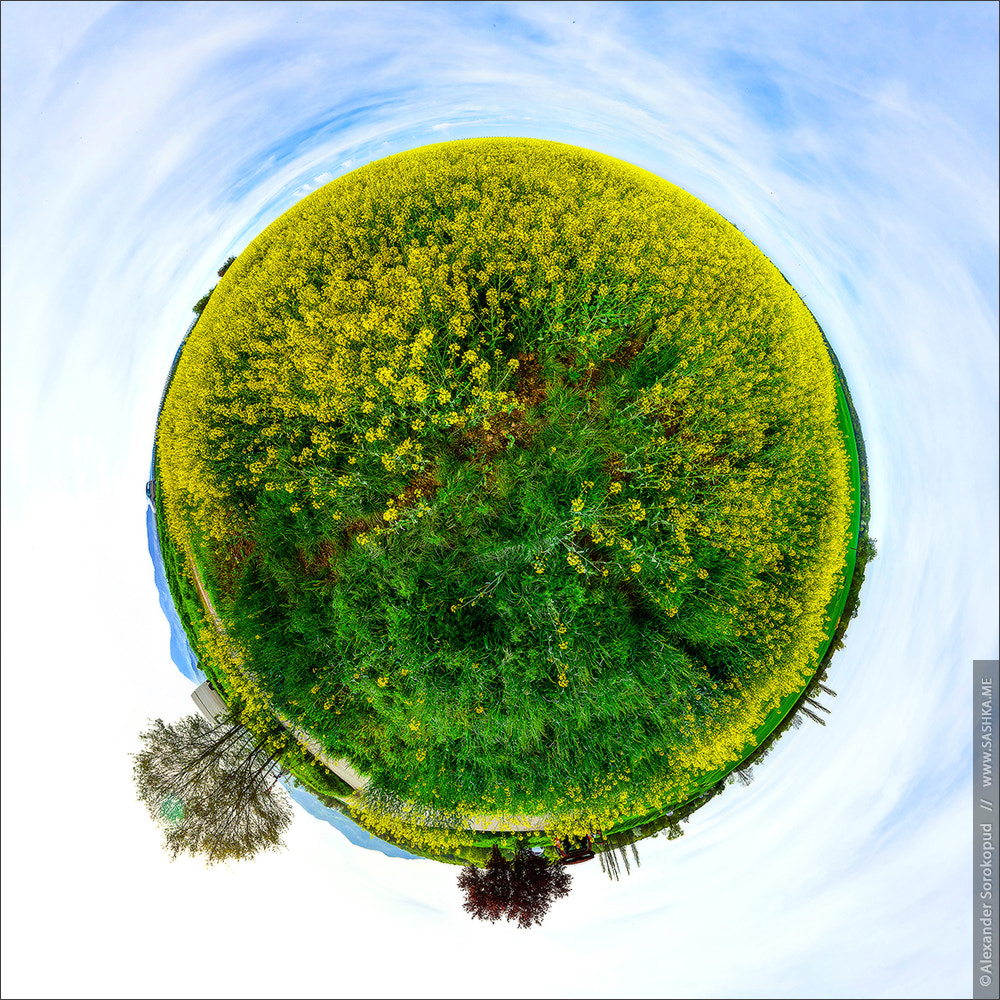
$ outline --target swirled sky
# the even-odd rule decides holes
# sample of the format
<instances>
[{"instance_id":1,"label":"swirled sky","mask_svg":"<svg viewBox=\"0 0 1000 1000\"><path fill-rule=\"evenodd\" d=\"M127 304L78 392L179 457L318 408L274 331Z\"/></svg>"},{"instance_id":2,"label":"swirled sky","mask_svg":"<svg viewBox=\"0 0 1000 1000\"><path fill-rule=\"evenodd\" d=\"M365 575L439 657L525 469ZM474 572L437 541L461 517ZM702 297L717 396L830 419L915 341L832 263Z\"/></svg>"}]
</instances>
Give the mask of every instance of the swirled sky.
<instances>
[{"instance_id":1,"label":"swirled sky","mask_svg":"<svg viewBox=\"0 0 1000 1000\"><path fill-rule=\"evenodd\" d=\"M30 3L2 4L3 332L4 994L24 996L159 996L256 995L861 997L968 996L971 980L971 847L972 659L997 657L997 70L997 5L990 3L905 4L525 3ZM218 872L186 859L169 864L132 789L129 758L148 716L173 719L191 710L190 685L172 665L145 544L143 492L159 395L174 351L217 267L308 190L386 154L457 137L527 135L593 148L640 165L688 189L740 227L789 277L828 333L845 369L863 422L871 471L872 531L880 551L830 683L839 693L827 723L785 736L749 788L733 787L692 818L681 841L644 841L639 871L612 884L595 864L575 868L575 891L534 931L472 923L462 912L453 868L358 850L331 827L299 814L284 853Z\"/></svg>"}]
</instances>

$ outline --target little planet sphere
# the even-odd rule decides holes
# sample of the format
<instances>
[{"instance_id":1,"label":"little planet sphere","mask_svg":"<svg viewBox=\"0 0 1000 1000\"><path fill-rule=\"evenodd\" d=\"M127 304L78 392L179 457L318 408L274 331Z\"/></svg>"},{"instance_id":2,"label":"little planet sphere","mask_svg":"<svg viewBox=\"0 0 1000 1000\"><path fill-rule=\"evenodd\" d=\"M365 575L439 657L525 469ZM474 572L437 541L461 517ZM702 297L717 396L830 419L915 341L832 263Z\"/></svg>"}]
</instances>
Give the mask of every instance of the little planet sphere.
<instances>
[{"instance_id":1,"label":"little planet sphere","mask_svg":"<svg viewBox=\"0 0 1000 1000\"><path fill-rule=\"evenodd\" d=\"M649 172L599 153L553 142L512 138L464 140L423 147L366 165L313 192L270 225L226 269L179 352L157 423L154 501L170 589L201 666L235 718L281 756L283 768L374 833L431 854L457 856L489 831L532 833L553 843L625 829L675 812L703 795L756 750L809 683L837 625L858 531L857 455L827 343L809 310L774 265L730 223L688 193Z\"/></svg>"}]
</instances>

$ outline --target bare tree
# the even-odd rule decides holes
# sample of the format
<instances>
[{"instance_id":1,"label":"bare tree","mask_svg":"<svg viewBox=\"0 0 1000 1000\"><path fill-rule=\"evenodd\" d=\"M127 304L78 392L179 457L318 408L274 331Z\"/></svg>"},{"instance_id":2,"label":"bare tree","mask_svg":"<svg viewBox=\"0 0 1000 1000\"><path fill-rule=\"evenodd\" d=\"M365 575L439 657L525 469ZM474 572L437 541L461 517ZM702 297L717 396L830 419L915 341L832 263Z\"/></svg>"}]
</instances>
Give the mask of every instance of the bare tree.
<instances>
[{"instance_id":1,"label":"bare tree","mask_svg":"<svg viewBox=\"0 0 1000 1000\"><path fill-rule=\"evenodd\" d=\"M282 848L281 836L291 823L292 811L290 800L277 781L280 774L278 759L286 747L286 734L258 739L232 718L214 725L200 716L190 714L172 726L156 719L140 737L144 748L132 757L138 796L164 831L165 845L173 860L183 852L206 857L207 863L250 858L262 850Z\"/></svg>"},{"instance_id":2,"label":"bare tree","mask_svg":"<svg viewBox=\"0 0 1000 1000\"><path fill-rule=\"evenodd\" d=\"M636 839L642 835L638 829L628 830L613 834L605 835L604 840L609 847L598 855L602 869L609 878L615 881L619 881L622 863L627 874L631 874L631 867L628 855L630 849L636 867L640 867L640 862Z\"/></svg>"},{"instance_id":3,"label":"bare tree","mask_svg":"<svg viewBox=\"0 0 1000 1000\"><path fill-rule=\"evenodd\" d=\"M813 698L806 696L805 701L812 707L818 709L828 714L832 714L829 709Z\"/></svg>"},{"instance_id":4,"label":"bare tree","mask_svg":"<svg viewBox=\"0 0 1000 1000\"><path fill-rule=\"evenodd\" d=\"M819 724L825 726L826 722L819 716L804 704L801 704L798 709L798 712Z\"/></svg>"}]
</instances>

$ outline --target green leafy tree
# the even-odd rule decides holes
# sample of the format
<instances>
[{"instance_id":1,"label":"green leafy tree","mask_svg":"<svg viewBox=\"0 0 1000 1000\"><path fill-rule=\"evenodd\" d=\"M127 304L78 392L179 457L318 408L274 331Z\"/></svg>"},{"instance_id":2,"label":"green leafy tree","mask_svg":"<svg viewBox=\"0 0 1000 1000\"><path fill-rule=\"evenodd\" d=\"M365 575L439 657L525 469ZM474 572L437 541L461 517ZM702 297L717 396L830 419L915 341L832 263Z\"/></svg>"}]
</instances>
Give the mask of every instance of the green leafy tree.
<instances>
[{"instance_id":1,"label":"green leafy tree","mask_svg":"<svg viewBox=\"0 0 1000 1000\"><path fill-rule=\"evenodd\" d=\"M471 865L464 867L457 884L467 895L463 908L475 918L495 922L505 915L508 921L516 920L520 928L527 928L541 924L555 899L568 895L571 885L571 875L559 862L551 863L543 856L521 848L516 851L512 860L506 859L495 844L484 869Z\"/></svg>"},{"instance_id":2,"label":"green leafy tree","mask_svg":"<svg viewBox=\"0 0 1000 1000\"><path fill-rule=\"evenodd\" d=\"M212 289L201 298L198 301L191 309L200 316L204 310L216 286L213 286Z\"/></svg>"},{"instance_id":3,"label":"green leafy tree","mask_svg":"<svg viewBox=\"0 0 1000 1000\"><path fill-rule=\"evenodd\" d=\"M256 738L232 717L214 725L198 715L191 715L170 726L158 718L140 737L144 748L133 756L137 796L163 830L166 849L174 860L181 852L204 857L208 864L251 858L263 850L282 848L281 837L292 821L291 801L279 783L279 756L286 748L283 736Z\"/></svg>"}]
</instances>

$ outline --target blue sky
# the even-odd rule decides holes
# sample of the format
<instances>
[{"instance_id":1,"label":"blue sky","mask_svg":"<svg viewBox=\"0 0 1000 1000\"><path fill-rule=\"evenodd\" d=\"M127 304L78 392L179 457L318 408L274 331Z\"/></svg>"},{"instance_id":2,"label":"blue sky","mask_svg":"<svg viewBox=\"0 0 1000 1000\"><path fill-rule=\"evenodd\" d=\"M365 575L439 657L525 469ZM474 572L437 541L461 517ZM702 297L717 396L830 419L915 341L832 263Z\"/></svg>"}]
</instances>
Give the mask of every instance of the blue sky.
<instances>
[{"instance_id":1,"label":"blue sky","mask_svg":"<svg viewBox=\"0 0 1000 1000\"><path fill-rule=\"evenodd\" d=\"M2 4L3 560L4 992L19 996L414 995L958 997L970 994L971 659L998 656L997 8L995 4L614 4L32 3ZM191 860L168 863L132 789L129 758L147 718L188 713L191 685L173 665L146 547L143 492L159 394L176 347L218 266L309 190L366 162L429 143L476 135L536 136L593 148L640 165L691 191L744 230L787 275L825 328L846 370L864 426L871 469L872 531L881 551L866 580L863 609L830 676L838 695L826 728L809 725L783 739L748 789L733 787L690 821L682 840L644 842L640 871L611 884L594 864L576 869L575 890L536 931L475 924L462 915L453 869L361 850L302 811L283 854L214 872ZM262 954L260 928L278 940Z\"/></svg>"}]
</instances>

